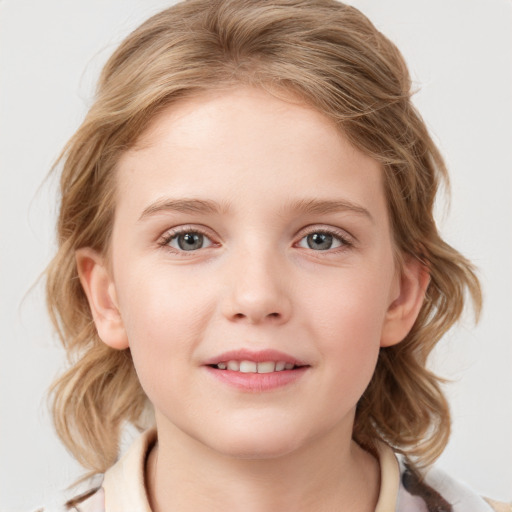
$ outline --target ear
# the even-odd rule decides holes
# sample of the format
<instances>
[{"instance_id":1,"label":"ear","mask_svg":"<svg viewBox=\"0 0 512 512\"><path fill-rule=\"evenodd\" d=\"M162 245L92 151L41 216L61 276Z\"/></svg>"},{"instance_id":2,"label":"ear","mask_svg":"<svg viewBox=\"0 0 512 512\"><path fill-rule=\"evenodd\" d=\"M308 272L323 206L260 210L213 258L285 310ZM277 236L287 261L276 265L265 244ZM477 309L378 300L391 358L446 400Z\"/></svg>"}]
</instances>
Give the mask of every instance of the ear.
<instances>
[{"instance_id":1,"label":"ear","mask_svg":"<svg viewBox=\"0 0 512 512\"><path fill-rule=\"evenodd\" d=\"M97 331L100 338L105 344L115 349L125 349L129 345L118 305L115 286L103 257L97 252L90 248L82 248L77 250L75 254L78 272L81 284L87 297Z\"/></svg>"},{"instance_id":2,"label":"ear","mask_svg":"<svg viewBox=\"0 0 512 512\"><path fill-rule=\"evenodd\" d=\"M398 277L398 284L393 298L386 313L381 339L381 347L387 347L397 344L403 340L410 331L420 311L430 279L428 269L417 259L411 256L406 255L404 264Z\"/></svg>"}]
</instances>

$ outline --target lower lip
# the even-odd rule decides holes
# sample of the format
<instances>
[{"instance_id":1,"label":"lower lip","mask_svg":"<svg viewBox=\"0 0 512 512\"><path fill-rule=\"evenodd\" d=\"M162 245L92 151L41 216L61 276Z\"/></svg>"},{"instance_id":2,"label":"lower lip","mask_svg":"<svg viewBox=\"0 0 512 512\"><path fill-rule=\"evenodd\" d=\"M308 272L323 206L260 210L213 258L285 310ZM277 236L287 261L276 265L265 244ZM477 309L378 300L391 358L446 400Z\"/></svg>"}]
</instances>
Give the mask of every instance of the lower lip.
<instances>
[{"instance_id":1,"label":"lower lip","mask_svg":"<svg viewBox=\"0 0 512 512\"><path fill-rule=\"evenodd\" d=\"M214 377L226 384L241 390L249 392L260 392L271 391L291 384L305 375L309 367L305 366L292 370L285 370L277 372L265 373L245 373L227 370L220 370L206 365L206 370Z\"/></svg>"}]
</instances>

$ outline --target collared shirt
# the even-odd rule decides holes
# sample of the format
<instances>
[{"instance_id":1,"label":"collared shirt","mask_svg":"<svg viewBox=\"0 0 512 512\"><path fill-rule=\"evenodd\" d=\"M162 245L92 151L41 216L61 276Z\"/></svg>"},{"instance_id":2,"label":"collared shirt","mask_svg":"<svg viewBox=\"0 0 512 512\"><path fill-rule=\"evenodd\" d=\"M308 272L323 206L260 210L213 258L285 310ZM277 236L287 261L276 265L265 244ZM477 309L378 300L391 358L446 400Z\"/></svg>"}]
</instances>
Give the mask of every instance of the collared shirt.
<instances>
[{"instance_id":1,"label":"collared shirt","mask_svg":"<svg viewBox=\"0 0 512 512\"><path fill-rule=\"evenodd\" d=\"M494 507L467 487L451 478L439 469L431 469L423 479L408 465L406 460L396 456L389 446L381 444L378 452L381 475L380 492L375 512L473 512L512 511L512 507L498 504ZM150 430L140 436L121 459L105 473L102 487L91 496L74 508L78 512L151 512L146 491L144 474L146 458L156 439L156 431Z\"/></svg>"}]
</instances>

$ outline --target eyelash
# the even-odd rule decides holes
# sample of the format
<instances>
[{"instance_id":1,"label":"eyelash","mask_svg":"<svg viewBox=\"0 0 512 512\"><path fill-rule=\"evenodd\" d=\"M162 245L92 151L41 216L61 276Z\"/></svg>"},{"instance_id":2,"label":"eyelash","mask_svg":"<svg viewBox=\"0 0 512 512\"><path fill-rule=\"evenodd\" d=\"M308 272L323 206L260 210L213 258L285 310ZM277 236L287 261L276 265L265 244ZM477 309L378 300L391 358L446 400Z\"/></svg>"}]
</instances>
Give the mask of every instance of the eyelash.
<instances>
[{"instance_id":1,"label":"eyelash","mask_svg":"<svg viewBox=\"0 0 512 512\"><path fill-rule=\"evenodd\" d=\"M212 237L210 233L203 229L199 227L195 226L183 226L170 230L163 234L158 242L158 245L171 251L177 254L184 255L188 252L197 252L195 251L188 251L176 249L170 246L171 241L181 235L186 234L199 234L211 241L211 245L219 245L212 241Z\"/></svg>"},{"instance_id":2,"label":"eyelash","mask_svg":"<svg viewBox=\"0 0 512 512\"><path fill-rule=\"evenodd\" d=\"M353 247L355 244L354 238L344 231L334 228L317 227L311 226L301 233L300 240L294 245L296 245L309 236L314 234L327 235L331 236L340 242L340 246L332 249L322 250L314 250L310 248L309 249L316 253L325 253L332 254L347 250Z\"/></svg>"},{"instance_id":3,"label":"eyelash","mask_svg":"<svg viewBox=\"0 0 512 512\"><path fill-rule=\"evenodd\" d=\"M213 246L220 245L213 241L210 233L196 226L183 226L168 231L161 236L158 245L172 252L183 256L187 253L194 253L200 250ZM355 243L353 238L345 232L334 228L327 229L323 227L316 228L312 226L301 232L298 242L293 245L296 246L309 236L314 234L327 235L331 236L340 243L340 246L332 249L320 250L308 249L316 253L326 253L330 254L344 251L353 247ZM170 243L182 234L197 234L201 235L210 241L211 245L207 247L203 247L199 249L188 251L171 247Z\"/></svg>"}]
</instances>

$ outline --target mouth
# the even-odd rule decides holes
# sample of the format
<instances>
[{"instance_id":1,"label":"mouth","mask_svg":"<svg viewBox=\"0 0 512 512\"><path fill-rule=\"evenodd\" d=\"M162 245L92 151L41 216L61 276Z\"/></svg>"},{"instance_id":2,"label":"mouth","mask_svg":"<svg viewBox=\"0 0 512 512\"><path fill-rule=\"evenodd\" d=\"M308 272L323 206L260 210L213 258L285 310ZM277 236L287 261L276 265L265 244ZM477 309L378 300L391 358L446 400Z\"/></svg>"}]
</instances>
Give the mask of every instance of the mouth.
<instances>
[{"instance_id":1,"label":"mouth","mask_svg":"<svg viewBox=\"0 0 512 512\"><path fill-rule=\"evenodd\" d=\"M273 350L254 351L242 349L223 353L203 363L210 374L225 384L245 392L258 392L269 391L287 386L302 379L312 366L287 354Z\"/></svg>"},{"instance_id":2,"label":"mouth","mask_svg":"<svg viewBox=\"0 0 512 512\"><path fill-rule=\"evenodd\" d=\"M309 365L297 365L291 362L279 361L266 361L258 362L251 360L234 360L223 361L216 364L208 365L213 368L220 370L226 370L243 373L252 373L265 374L298 369Z\"/></svg>"}]
</instances>

